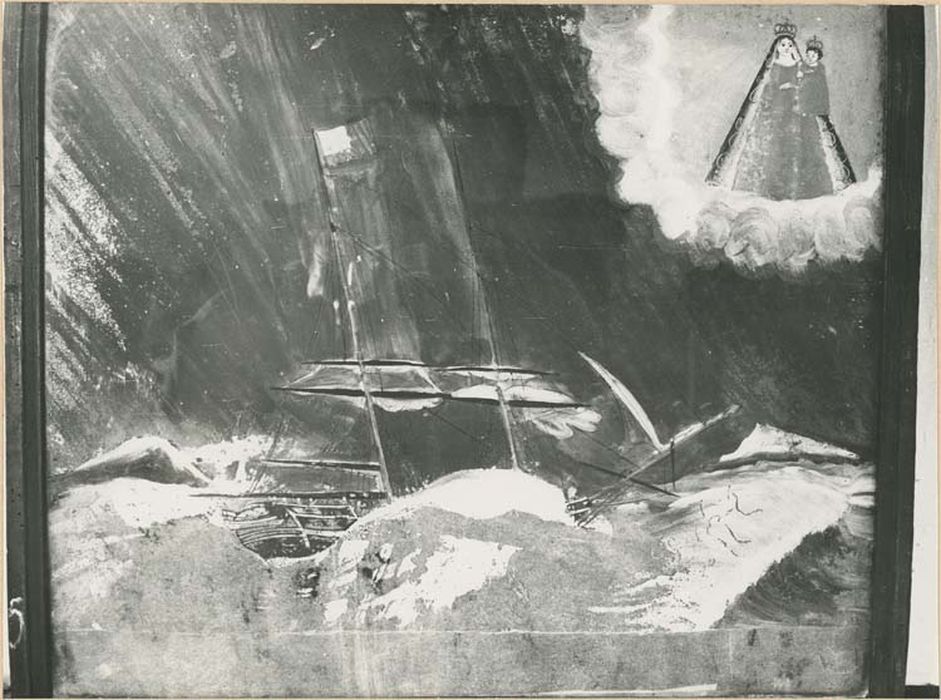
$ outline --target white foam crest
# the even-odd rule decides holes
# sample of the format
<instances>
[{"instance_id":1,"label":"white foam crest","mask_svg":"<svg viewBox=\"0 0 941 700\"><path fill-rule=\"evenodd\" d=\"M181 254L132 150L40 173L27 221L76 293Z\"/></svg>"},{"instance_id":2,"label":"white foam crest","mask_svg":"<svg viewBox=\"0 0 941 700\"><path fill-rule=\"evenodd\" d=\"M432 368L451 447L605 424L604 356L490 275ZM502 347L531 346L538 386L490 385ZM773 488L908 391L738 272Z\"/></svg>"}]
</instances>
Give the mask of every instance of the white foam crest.
<instances>
[{"instance_id":1,"label":"white foam crest","mask_svg":"<svg viewBox=\"0 0 941 700\"><path fill-rule=\"evenodd\" d=\"M361 625L369 618L393 621L402 628L412 625L423 615L448 611L459 597L480 589L490 580L502 577L506 574L510 558L518 551L518 547L499 543L446 535L442 535L436 549L428 558L423 572L413 579L404 581L387 593L372 599L357 611L357 622Z\"/></svg>"},{"instance_id":2,"label":"white foam crest","mask_svg":"<svg viewBox=\"0 0 941 700\"><path fill-rule=\"evenodd\" d=\"M724 462L762 454L807 454L853 460L858 459L858 455L848 450L826 443L785 431L775 427L759 423L734 452L722 456L719 461Z\"/></svg>"},{"instance_id":3,"label":"white foam crest","mask_svg":"<svg viewBox=\"0 0 941 700\"><path fill-rule=\"evenodd\" d=\"M515 512L531 514L543 520L574 526L572 519L567 513L564 497L560 489L534 476L512 469L480 469L456 472L439 479L420 491L398 499L386 506L376 509L359 520L354 529L375 520L406 516L421 507L434 507L471 518L484 520Z\"/></svg>"},{"instance_id":4,"label":"white foam crest","mask_svg":"<svg viewBox=\"0 0 941 700\"><path fill-rule=\"evenodd\" d=\"M861 473L851 477L821 469L789 466L770 469L752 465L743 468L692 477L679 482L681 497L664 512L651 515L644 527L659 533L665 546L677 556L677 570L625 588L618 595L620 606L592 610L597 614L624 614L626 625L648 630L691 631L709 629L722 618L729 605L773 565L795 549L809 535L835 525L847 510L856 491L870 486Z\"/></svg>"}]
</instances>

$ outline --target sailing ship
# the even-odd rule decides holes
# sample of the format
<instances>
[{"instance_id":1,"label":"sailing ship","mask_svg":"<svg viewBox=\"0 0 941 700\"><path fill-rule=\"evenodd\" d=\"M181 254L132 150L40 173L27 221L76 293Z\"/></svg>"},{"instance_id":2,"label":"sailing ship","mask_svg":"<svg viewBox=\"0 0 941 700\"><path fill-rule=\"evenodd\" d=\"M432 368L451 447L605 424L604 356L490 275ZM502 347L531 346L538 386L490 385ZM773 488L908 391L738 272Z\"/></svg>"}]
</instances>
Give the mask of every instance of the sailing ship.
<instances>
[{"instance_id":1,"label":"sailing ship","mask_svg":"<svg viewBox=\"0 0 941 700\"><path fill-rule=\"evenodd\" d=\"M396 286L382 279L386 272L409 274L383 246L381 228L387 220L376 197L378 166L375 139L369 119L312 133L323 185L319 197L324 206L336 297L332 304L346 354L342 357L305 360L299 376L271 390L300 401L343 401L365 418L366 458L337 457L334 453L279 456L277 435L244 494L219 494L234 504L222 512L227 523L244 546L266 558L310 556L328 547L369 511L423 484L423 475L407 480L390 460L379 416L411 413L422 416L448 405L478 406L497 413L506 456L501 466L539 474L539 465L529 458L519 434L539 423L589 433L599 417L591 404L576 399L549 368L519 366L505 360L495 332L485 279L477 267L471 250L451 236L456 274L462 275L478 336L482 338L486 362L431 363L418 359L421 353L409 344L413 320L402 316ZM660 441L649 417L628 389L597 361L583 354L584 361L600 377L650 440L655 452L641 464L611 448L611 454L624 465L620 470L582 462L582 466L606 473L612 483L587 496L569 489L569 510L576 522L585 524L638 489L652 497L670 499L676 495L663 485L702 463L700 451L737 444L751 427L736 406L664 442ZM436 471L456 471L468 465L439 465ZM307 488L284 488L284 483L307 483ZM363 256L378 262L379 268L364 264Z\"/></svg>"}]
</instances>

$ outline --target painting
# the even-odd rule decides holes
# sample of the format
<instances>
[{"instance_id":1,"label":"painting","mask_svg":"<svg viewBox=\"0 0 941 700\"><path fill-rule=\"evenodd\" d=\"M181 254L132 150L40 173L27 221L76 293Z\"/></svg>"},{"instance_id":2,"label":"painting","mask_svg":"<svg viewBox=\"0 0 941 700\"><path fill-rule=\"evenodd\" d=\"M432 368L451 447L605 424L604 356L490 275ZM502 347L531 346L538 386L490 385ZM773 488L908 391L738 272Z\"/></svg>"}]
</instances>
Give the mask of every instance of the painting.
<instances>
[{"instance_id":1,"label":"painting","mask_svg":"<svg viewBox=\"0 0 941 700\"><path fill-rule=\"evenodd\" d=\"M105 4L50 3L43 12L41 135L45 485L53 691L58 696L277 696L599 694L659 695L858 694L868 689L885 261L886 9L874 6L636 6ZM7 16L6 53L24 40L14 11Z\"/></svg>"}]
</instances>

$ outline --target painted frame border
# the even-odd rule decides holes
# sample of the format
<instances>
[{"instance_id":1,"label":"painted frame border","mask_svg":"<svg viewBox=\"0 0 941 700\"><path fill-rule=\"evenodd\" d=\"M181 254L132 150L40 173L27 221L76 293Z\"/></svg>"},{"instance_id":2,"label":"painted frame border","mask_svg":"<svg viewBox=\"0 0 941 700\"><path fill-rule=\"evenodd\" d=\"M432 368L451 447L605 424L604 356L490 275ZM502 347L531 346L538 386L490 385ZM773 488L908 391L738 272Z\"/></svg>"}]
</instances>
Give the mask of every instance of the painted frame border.
<instances>
[{"instance_id":1,"label":"painted frame border","mask_svg":"<svg viewBox=\"0 0 941 700\"><path fill-rule=\"evenodd\" d=\"M911 593L914 503L919 284L924 143L926 51L924 7L887 7L884 145L885 149L885 174L883 312L877 443L874 551L871 590L869 685L871 697L904 696Z\"/></svg>"}]
</instances>

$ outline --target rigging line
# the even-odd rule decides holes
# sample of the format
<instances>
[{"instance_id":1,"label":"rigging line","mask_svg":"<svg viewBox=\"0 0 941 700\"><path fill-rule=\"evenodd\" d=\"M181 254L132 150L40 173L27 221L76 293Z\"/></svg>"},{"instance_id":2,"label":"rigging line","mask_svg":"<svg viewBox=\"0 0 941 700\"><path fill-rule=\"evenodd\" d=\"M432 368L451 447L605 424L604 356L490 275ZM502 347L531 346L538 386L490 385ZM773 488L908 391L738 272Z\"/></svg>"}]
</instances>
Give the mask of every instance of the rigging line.
<instances>
[{"instance_id":1,"label":"rigging line","mask_svg":"<svg viewBox=\"0 0 941 700\"><path fill-rule=\"evenodd\" d=\"M540 321L554 332L556 336L577 353L581 351L575 344L563 331L559 329L558 325L550 322L550 320L537 313L529 300L523 296L517 293L512 295L515 299L523 304L532 317ZM506 240L504 237L486 228L479 225L479 223L469 221L468 226L473 231L478 231L502 243ZM532 250L516 241L511 240L510 243L531 257L536 257ZM482 282L487 282L479 268L476 272L480 277Z\"/></svg>"},{"instance_id":2,"label":"rigging line","mask_svg":"<svg viewBox=\"0 0 941 700\"><path fill-rule=\"evenodd\" d=\"M285 413L282 409L279 413L279 419L277 427L271 443L265 454L265 459L270 460L282 434L286 421ZM255 473L248 487L247 493L252 494L260 484L263 477L269 473L268 467L263 463L258 465Z\"/></svg>"},{"instance_id":3,"label":"rigging line","mask_svg":"<svg viewBox=\"0 0 941 700\"><path fill-rule=\"evenodd\" d=\"M334 325L339 328L340 339L344 357L350 357L350 349L347 336L347 330L340 321L343 312L340 306L341 303L339 297L343 297L343 302L348 300L344 274L345 273L342 267L342 259L338 257L338 248L333 246L334 255L336 262L333 269L336 280L339 293L335 302L331 307L334 311ZM328 213L331 241L333 236L333 224L330 212Z\"/></svg>"},{"instance_id":4,"label":"rigging line","mask_svg":"<svg viewBox=\"0 0 941 700\"><path fill-rule=\"evenodd\" d=\"M338 435L326 443L319 453L326 456L340 454L340 446L345 442L349 442L352 434L355 440L354 432L357 428L360 420L362 416L362 412L365 408L358 399L351 402L356 408L358 412L353 419L353 424L348 428L346 432Z\"/></svg>"},{"instance_id":5,"label":"rigging line","mask_svg":"<svg viewBox=\"0 0 941 700\"><path fill-rule=\"evenodd\" d=\"M477 222L468 223L473 229L495 240L499 243L505 243L520 252L535 259L540 259L531 247L512 237L505 237L490 229L482 226ZM556 325L551 323L549 319L540 316L525 297L517 294L513 297L525 305L531 316L541 321L557 334L560 339L576 351L580 351ZM684 392L680 391L676 381L671 374L666 380L687 410L692 414L694 418L701 421L699 411L688 403L683 397Z\"/></svg>"},{"instance_id":6,"label":"rigging line","mask_svg":"<svg viewBox=\"0 0 941 700\"><path fill-rule=\"evenodd\" d=\"M625 497L630 493L635 491L634 486L640 487L671 498L680 498L679 494L638 479L630 479L628 483L621 484L621 488L617 492L607 493L602 496L594 495L589 497L591 504L589 507L597 513L610 508L612 504Z\"/></svg>"},{"instance_id":7,"label":"rigging line","mask_svg":"<svg viewBox=\"0 0 941 700\"><path fill-rule=\"evenodd\" d=\"M472 222L469 225L473 231L477 231L503 244L507 243L532 258L539 259L530 247L524 245L518 241L503 236L498 233L480 225L479 222ZM536 313L529 300L518 294L514 294L514 298L524 304L527 310L533 317L551 328L552 331L567 345L577 352L581 351L567 335L548 319ZM478 276L483 274L478 271Z\"/></svg>"},{"instance_id":8,"label":"rigging line","mask_svg":"<svg viewBox=\"0 0 941 700\"><path fill-rule=\"evenodd\" d=\"M324 293L321 297L317 312L306 349L307 356L311 357L315 341L318 338L325 307L328 305L328 290L325 283L324 285ZM325 261L321 260L321 264L325 264ZM329 237L329 231L325 234ZM311 273L308 270L308 275ZM326 278L323 282L326 283Z\"/></svg>"},{"instance_id":9,"label":"rigging line","mask_svg":"<svg viewBox=\"0 0 941 700\"><path fill-rule=\"evenodd\" d=\"M313 318L314 322L305 349L306 356L309 357L313 355L313 349L315 345L315 342L319 335L319 331L324 311L324 308L327 304L326 297L323 297L318 305L317 313Z\"/></svg>"},{"instance_id":10,"label":"rigging line","mask_svg":"<svg viewBox=\"0 0 941 700\"><path fill-rule=\"evenodd\" d=\"M461 332L467 328L466 323L460 315L455 314L453 309L449 305L448 297L437 292L434 287L425 281L420 274L406 268L387 255L356 238L354 234L349 234L352 243L364 252L375 256L386 261L393 269L402 274L398 278L401 282L414 284L419 290L419 294L431 299L443 313L442 317L457 324ZM415 306L414 293L406 293L407 298L400 302L405 310L413 314L413 320L419 320Z\"/></svg>"},{"instance_id":11,"label":"rigging line","mask_svg":"<svg viewBox=\"0 0 941 700\"><path fill-rule=\"evenodd\" d=\"M641 465L620 453L617 450L601 441L584 429L574 426L578 430L580 434L584 435L588 440L596 444L626 463L633 469L640 469ZM619 473L622 477L626 476L627 471Z\"/></svg>"},{"instance_id":12,"label":"rigging line","mask_svg":"<svg viewBox=\"0 0 941 700\"><path fill-rule=\"evenodd\" d=\"M458 261L473 274L476 280L475 287L475 292L479 289L475 296L480 305L480 313L481 331L484 327L484 315L489 331L489 341L492 364L501 364L497 344L497 339L492 314L492 309L489 302L487 288L484 282L472 241L473 223L467 214L466 206L463 206L466 201L466 192L462 167L454 141L453 136L447 140L453 167L452 171L455 179L455 186L458 191L460 201L462 205L462 213L465 222L470 250L474 257L472 262L464 260L462 255L458 254ZM502 391L498 391L502 406Z\"/></svg>"},{"instance_id":13,"label":"rigging line","mask_svg":"<svg viewBox=\"0 0 941 700\"><path fill-rule=\"evenodd\" d=\"M475 274L472 279L474 285L473 289L474 301L473 308L474 314L472 332L472 343L475 338L484 338L485 332L483 314L480 297L480 278ZM474 357L479 357L479 349L475 348Z\"/></svg>"},{"instance_id":14,"label":"rigging line","mask_svg":"<svg viewBox=\"0 0 941 700\"><path fill-rule=\"evenodd\" d=\"M346 310L350 328L350 337L355 357L359 362L360 376L360 382L364 395L370 428L379 459L383 487L387 492L391 492L391 484L389 478L384 451L371 392L367 388L362 352L358 342L356 319L354 311L355 302L350 295L350 291L344 271L339 269L346 305ZM339 227L334 225L331 211L331 234L338 266L342 266L342 259L339 238ZM335 199L334 185L331 180L325 178L328 198Z\"/></svg>"},{"instance_id":15,"label":"rigging line","mask_svg":"<svg viewBox=\"0 0 941 700\"><path fill-rule=\"evenodd\" d=\"M457 322L462 330L466 330L466 324L458 317L453 316L452 312L445 298L441 295L417 273L396 262L390 255L364 241L355 234L349 231L343 232L353 244L367 253L378 257L384 260L394 268L411 277L413 282L424 289L429 295L434 300L448 313L450 318Z\"/></svg>"},{"instance_id":16,"label":"rigging line","mask_svg":"<svg viewBox=\"0 0 941 700\"><path fill-rule=\"evenodd\" d=\"M306 356L312 356L315 342L319 335L320 328L324 313L325 308L328 303L325 295L317 305L316 315L312 317L314 321L311 330L306 346L305 351ZM283 433L287 419L286 411L279 406L279 422L274 437L265 457L270 459ZM254 489L254 482L250 488Z\"/></svg>"},{"instance_id":17,"label":"rigging line","mask_svg":"<svg viewBox=\"0 0 941 700\"><path fill-rule=\"evenodd\" d=\"M472 311L471 327L468 332L467 343L469 348L474 348L474 338L478 328L479 298L478 281L475 275L472 279L472 296L471 313ZM478 359L475 351L473 359L476 360Z\"/></svg>"},{"instance_id":18,"label":"rigging line","mask_svg":"<svg viewBox=\"0 0 941 700\"><path fill-rule=\"evenodd\" d=\"M473 266L477 264L474 258L474 252L469 244L469 250L464 251L460 248L458 243L448 236L439 236L436 240L446 242L461 263L467 266ZM397 197L392 200L407 213L417 218L424 215L424 211L408 205L402 198ZM368 191L382 195L382 188L373 188ZM461 215L465 214L462 207Z\"/></svg>"},{"instance_id":19,"label":"rigging line","mask_svg":"<svg viewBox=\"0 0 941 700\"><path fill-rule=\"evenodd\" d=\"M494 347L495 331L492 318L486 303L485 294L485 284L487 280L479 268L476 259L468 260L454 245L457 259L460 264L473 274L475 281L475 315L479 314L482 331L485 315L490 329L491 360L496 363L496 351ZM437 294L435 290L416 273L406 268L394 260L390 255L363 240L355 233L348 231L344 231L352 243L366 252L384 260L394 267L412 278L415 283L424 288L439 305L446 311L451 311L443 297ZM459 317L454 319L462 330L467 330L473 338L474 328L468 328L464 322ZM577 352L579 349L557 331ZM536 315L532 307L526 302L527 308L532 314ZM544 323L548 323L547 319L541 319ZM458 164L457 170L459 175L460 169ZM496 238L496 234L488 234ZM469 222L468 227L470 232L471 226ZM476 318L473 323L476 327Z\"/></svg>"},{"instance_id":20,"label":"rigging line","mask_svg":"<svg viewBox=\"0 0 941 700\"><path fill-rule=\"evenodd\" d=\"M500 407L503 424L509 448L512 467L520 471L520 461L514 428L513 417L505 397L502 385L497 381L495 388ZM489 330L488 338L490 347L492 364L499 365L503 364L498 345L498 340L491 307L489 300L487 287L481 278L480 293L477 297L480 301L481 307L481 314L486 316L487 323ZM461 164L452 139L449 143L454 172L462 203L465 201L465 194ZM477 277L482 276L475 259L475 264L470 268ZM468 238L470 242L471 222L467 220L465 209L465 219L467 222Z\"/></svg>"},{"instance_id":21,"label":"rigging line","mask_svg":"<svg viewBox=\"0 0 941 700\"><path fill-rule=\"evenodd\" d=\"M299 520L296 515L291 508L285 508L285 511L296 526L299 530L302 537L303 537L308 549L311 547L311 542L306 530Z\"/></svg>"},{"instance_id":22,"label":"rigging line","mask_svg":"<svg viewBox=\"0 0 941 700\"><path fill-rule=\"evenodd\" d=\"M391 485L383 446L372 396L366 385L365 368L362 364L363 358L358 341L355 312L354 314L355 302L350 295L350 290L343 264L339 234L339 223L342 213L337 200L336 184L331 176L321 168L321 175L319 179L322 189L323 200L327 203L327 217L331 241L344 299L346 303L346 312L350 330L350 338L355 358L359 361L360 383L364 393L367 414L373 442L378 455L382 486L387 494L391 494ZM316 133L313 140L318 163L323 163Z\"/></svg>"},{"instance_id":23,"label":"rigging line","mask_svg":"<svg viewBox=\"0 0 941 700\"><path fill-rule=\"evenodd\" d=\"M635 477L626 477L624 480L645 488L649 489L662 494L678 498L678 494L672 492ZM618 472L606 468L589 462L578 461L579 464L596 470L603 473L615 476L621 476ZM587 498L591 499L592 495ZM605 503L602 500L602 505Z\"/></svg>"},{"instance_id":24,"label":"rigging line","mask_svg":"<svg viewBox=\"0 0 941 700\"><path fill-rule=\"evenodd\" d=\"M522 304L532 317L540 321L559 339L577 353L582 351L559 327L558 324L553 323L547 318L537 313L530 300L517 292L513 297ZM476 223L472 223L473 229L500 242L507 240L495 232L483 227ZM508 243L520 251L532 257L536 257L532 250L518 241L510 238ZM698 412L694 407L687 405L687 401L682 402L694 417L698 417ZM682 392L678 391L675 381L669 381L677 396L682 396ZM626 417L622 411L622 417ZM479 276L483 274L478 271Z\"/></svg>"},{"instance_id":25,"label":"rigging line","mask_svg":"<svg viewBox=\"0 0 941 700\"><path fill-rule=\"evenodd\" d=\"M483 441L483 436L476 436L465 430L455 423L441 415L434 410L428 409L428 413L439 420L443 422L472 440L479 442Z\"/></svg>"},{"instance_id":26,"label":"rigging line","mask_svg":"<svg viewBox=\"0 0 941 700\"><path fill-rule=\"evenodd\" d=\"M675 439L671 438L669 447L670 451L671 470L672 484L675 491L676 488L676 476L675 453Z\"/></svg>"},{"instance_id":27,"label":"rigging line","mask_svg":"<svg viewBox=\"0 0 941 700\"><path fill-rule=\"evenodd\" d=\"M275 449L282 435L285 421L283 414L277 428L271 444L265 456L266 459L271 459Z\"/></svg>"},{"instance_id":28,"label":"rigging line","mask_svg":"<svg viewBox=\"0 0 941 700\"><path fill-rule=\"evenodd\" d=\"M520 470L520 462L512 414L504 393L502 384L498 381L494 385L500 407L501 414L510 452L511 463L514 469ZM489 341L491 352L492 363L496 365L502 365L502 355L499 351L496 330L492 314L490 314L486 287L481 286L482 291L480 297L483 305L482 309L486 316L489 329Z\"/></svg>"},{"instance_id":29,"label":"rigging line","mask_svg":"<svg viewBox=\"0 0 941 700\"><path fill-rule=\"evenodd\" d=\"M635 484L662 494L675 498L681 497L678 493L662 488L643 480L633 477L628 477L628 481Z\"/></svg>"},{"instance_id":30,"label":"rigging line","mask_svg":"<svg viewBox=\"0 0 941 700\"><path fill-rule=\"evenodd\" d=\"M306 356L311 356L319 332L326 304L328 303L325 295L317 306L316 314L313 318L313 323L306 347L305 352ZM279 419L275 434L269 447L266 453L266 460L271 458L283 434L287 421L287 413L282 406L278 408ZM266 467L260 466L255 476L249 486L249 493L253 492L260 482L261 478L267 471Z\"/></svg>"},{"instance_id":31,"label":"rigging line","mask_svg":"<svg viewBox=\"0 0 941 700\"><path fill-rule=\"evenodd\" d=\"M250 494L254 493L256 488L260 485L262 479L268 472L266 465L262 464L258 466L247 491Z\"/></svg>"},{"instance_id":32,"label":"rigging line","mask_svg":"<svg viewBox=\"0 0 941 700\"><path fill-rule=\"evenodd\" d=\"M462 217L465 223L465 233L467 237L468 250L466 253L458 248L456 242L450 241L460 263L479 276L479 269L476 252L470 235L472 231L471 223L464 205L466 201L466 192L462 167L455 147L453 135L447 136L443 134L441 139L447 143L452 162L455 188L458 195ZM465 255L469 255L471 259L465 259Z\"/></svg>"},{"instance_id":33,"label":"rigging line","mask_svg":"<svg viewBox=\"0 0 941 700\"><path fill-rule=\"evenodd\" d=\"M511 463L514 469L519 470L520 464L515 435L513 429L513 424L509 406L507 404L502 387L498 383L495 388L497 394L510 452Z\"/></svg>"}]
</instances>

